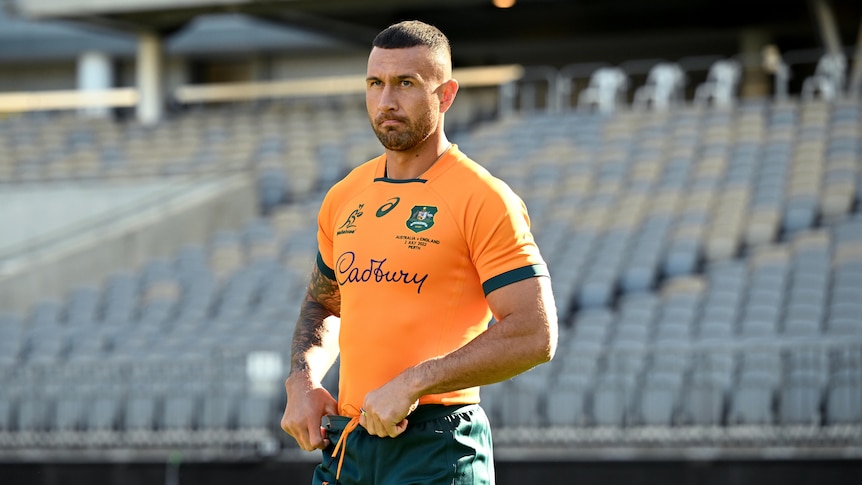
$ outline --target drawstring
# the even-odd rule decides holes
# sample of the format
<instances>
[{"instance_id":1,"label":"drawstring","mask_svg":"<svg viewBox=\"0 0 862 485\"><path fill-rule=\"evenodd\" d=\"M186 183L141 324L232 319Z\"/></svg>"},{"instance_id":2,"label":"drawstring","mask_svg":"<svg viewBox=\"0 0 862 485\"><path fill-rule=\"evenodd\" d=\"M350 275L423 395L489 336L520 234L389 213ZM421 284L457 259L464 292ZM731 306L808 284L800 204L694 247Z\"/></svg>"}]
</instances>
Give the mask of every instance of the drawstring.
<instances>
[{"instance_id":1,"label":"drawstring","mask_svg":"<svg viewBox=\"0 0 862 485\"><path fill-rule=\"evenodd\" d=\"M336 483L338 483L344 459L346 448L346 441L348 436L359 424L359 413L356 413L354 406L349 405L344 408L347 409L348 407L353 408L351 413L352 415L350 420L344 428L338 440L331 456L334 458L337 454L339 457L336 475Z\"/></svg>"}]
</instances>

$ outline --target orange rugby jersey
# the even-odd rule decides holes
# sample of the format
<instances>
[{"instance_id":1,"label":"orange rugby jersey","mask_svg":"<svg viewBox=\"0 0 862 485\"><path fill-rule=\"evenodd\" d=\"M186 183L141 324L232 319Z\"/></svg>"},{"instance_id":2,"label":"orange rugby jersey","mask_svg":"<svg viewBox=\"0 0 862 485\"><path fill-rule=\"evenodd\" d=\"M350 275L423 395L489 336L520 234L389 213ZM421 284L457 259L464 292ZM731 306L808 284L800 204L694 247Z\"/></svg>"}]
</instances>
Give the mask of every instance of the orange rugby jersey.
<instances>
[{"instance_id":1,"label":"orange rugby jersey","mask_svg":"<svg viewBox=\"0 0 862 485\"><path fill-rule=\"evenodd\" d=\"M420 179L396 180L385 178L385 155L364 163L333 187L325 197L319 215L318 241L319 245L318 266L323 273L338 282L341 296L340 365L339 407L342 414L354 414L362 406L366 393L379 387L410 366L457 349L486 329L492 317L484 295L509 283L536 276L547 276L547 269L532 236L525 204L511 189L453 146ZM420 403L455 404L479 402L478 387L420 398Z\"/></svg>"}]
</instances>

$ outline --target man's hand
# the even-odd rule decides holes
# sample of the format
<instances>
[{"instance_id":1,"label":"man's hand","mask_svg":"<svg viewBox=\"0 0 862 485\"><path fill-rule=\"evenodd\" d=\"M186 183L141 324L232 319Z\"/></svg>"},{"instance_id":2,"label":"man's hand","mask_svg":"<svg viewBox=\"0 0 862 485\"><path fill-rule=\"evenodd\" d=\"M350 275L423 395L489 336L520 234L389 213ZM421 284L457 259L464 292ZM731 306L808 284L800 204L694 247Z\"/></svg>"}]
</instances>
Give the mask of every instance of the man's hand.
<instances>
[{"instance_id":1,"label":"man's hand","mask_svg":"<svg viewBox=\"0 0 862 485\"><path fill-rule=\"evenodd\" d=\"M414 398L402 374L381 387L367 394L362 409L365 413L360 415L360 423L369 434L381 437L396 437L405 431L408 423L407 416L418 407L418 399Z\"/></svg>"},{"instance_id":2,"label":"man's hand","mask_svg":"<svg viewBox=\"0 0 862 485\"><path fill-rule=\"evenodd\" d=\"M282 429L294 438L303 450L308 451L326 448L329 444L320 425L322 417L326 415L334 415L338 413L337 402L325 388L314 385L301 375L291 375L285 382L287 397L287 404L281 422Z\"/></svg>"}]
</instances>

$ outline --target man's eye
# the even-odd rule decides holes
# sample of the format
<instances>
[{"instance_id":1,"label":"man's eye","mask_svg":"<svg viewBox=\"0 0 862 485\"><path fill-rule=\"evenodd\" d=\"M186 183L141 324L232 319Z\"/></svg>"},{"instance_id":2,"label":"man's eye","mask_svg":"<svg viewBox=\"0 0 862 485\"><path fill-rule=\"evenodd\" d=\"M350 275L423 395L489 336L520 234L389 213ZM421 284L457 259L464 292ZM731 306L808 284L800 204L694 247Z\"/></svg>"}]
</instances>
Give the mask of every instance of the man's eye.
<instances>
[{"instance_id":1,"label":"man's eye","mask_svg":"<svg viewBox=\"0 0 862 485\"><path fill-rule=\"evenodd\" d=\"M412 86L412 82L408 80L402 80L401 83L402 87L407 87Z\"/></svg>"}]
</instances>

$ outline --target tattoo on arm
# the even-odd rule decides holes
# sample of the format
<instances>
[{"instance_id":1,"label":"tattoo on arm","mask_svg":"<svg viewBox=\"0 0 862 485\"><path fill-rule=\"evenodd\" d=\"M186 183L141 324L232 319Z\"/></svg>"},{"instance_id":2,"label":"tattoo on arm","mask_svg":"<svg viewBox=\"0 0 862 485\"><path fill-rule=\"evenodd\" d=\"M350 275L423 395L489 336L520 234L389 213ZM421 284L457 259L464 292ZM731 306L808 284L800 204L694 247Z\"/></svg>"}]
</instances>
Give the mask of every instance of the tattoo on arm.
<instances>
[{"instance_id":1,"label":"tattoo on arm","mask_svg":"<svg viewBox=\"0 0 862 485\"><path fill-rule=\"evenodd\" d=\"M312 272L306 296L301 308L299 317L294 332L291 353L291 372L309 370L307 352L315 347L322 347L328 331L325 321L329 316L340 316L340 295L338 286L336 282L327 278L315 267Z\"/></svg>"},{"instance_id":2,"label":"tattoo on arm","mask_svg":"<svg viewBox=\"0 0 862 485\"><path fill-rule=\"evenodd\" d=\"M308 297L319 303L333 315L340 316L340 291L337 282L328 278L322 274L315 265L312 271L308 287Z\"/></svg>"}]
</instances>

